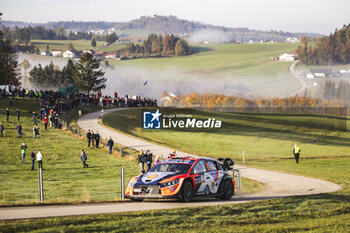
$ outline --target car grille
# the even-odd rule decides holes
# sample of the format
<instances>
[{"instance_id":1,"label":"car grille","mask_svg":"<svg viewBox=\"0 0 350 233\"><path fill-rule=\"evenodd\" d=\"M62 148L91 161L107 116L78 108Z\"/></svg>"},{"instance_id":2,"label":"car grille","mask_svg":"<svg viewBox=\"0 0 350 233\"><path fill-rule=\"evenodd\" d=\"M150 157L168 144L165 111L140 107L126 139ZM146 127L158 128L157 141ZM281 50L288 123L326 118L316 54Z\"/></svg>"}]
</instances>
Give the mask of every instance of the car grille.
<instances>
[{"instance_id":1,"label":"car grille","mask_svg":"<svg viewBox=\"0 0 350 233\"><path fill-rule=\"evenodd\" d=\"M160 193L160 189L159 185L135 185L133 194L136 195L159 195Z\"/></svg>"}]
</instances>

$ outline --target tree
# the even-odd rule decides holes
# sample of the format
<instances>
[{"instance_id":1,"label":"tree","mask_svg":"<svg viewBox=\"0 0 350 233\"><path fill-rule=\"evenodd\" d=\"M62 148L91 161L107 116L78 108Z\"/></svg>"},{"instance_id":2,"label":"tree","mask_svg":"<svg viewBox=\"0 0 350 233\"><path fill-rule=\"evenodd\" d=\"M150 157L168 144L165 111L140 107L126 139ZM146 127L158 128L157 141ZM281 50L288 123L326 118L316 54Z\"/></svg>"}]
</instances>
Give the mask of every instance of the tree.
<instances>
[{"instance_id":1,"label":"tree","mask_svg":"<svg viewBox=\"0 0 350 233\"><path fill-rule=\"evenodd\" d=\"M91 41L91 45L94 49L95 48L97 44L96 45L96 41L94 37Z\"/></svg>"},{"instance_id":2,"label":"tree","mask_svg":"<svg viewBox=\"0 0 350 233\"><path fill-rule=\"evenodd\" d=\"M62 78L61 82L63 85L67 85L67 86L75 84L74 83L74 77L75 67L73 61L70 59L69 59L66 66L63 67L62 72Z\"/></svg>"},{"instance_id":3,"label":"tree","mask_svg":"<svg viewBox=\"0 0 350 233\"><path fill-rule=\"evenodd\" d=\"M11 42L10 38L3 39L3 35L1 31L0 33L0 85L13 85L17 86L20 85L20 76L18 64L17 57L13 48L11 44ZM1 19L2 14L0 11L0 21Z\"/></svg>"},{"instance_id":4,"label":"tree","mask_svg":"<svg viewBox=\"0 0 350 233\"><path fill-rule=\"evenodd\" d=\"M104 77L105 72L101 71L103 70L98 68L100 65L96 58L94 58L92 54L88 53L84 53L80 58L78 62L76 63L74 75L74 80L75 84L79 87L81 91L84 91L88 93L88 94L92 91L98 91L106 87L105 83L107 79L105 78Z\"/></svg>"},{"instance_id":5,"label":"tree","mask_svg":"<svg viewBox=\"0 0 350 233\"><path fill-rule=\"evenodd\" d=\"M113 33L109 35L107 34L106 38L106 42L109 44L111 44L115 42L119 39L115 32L113 32Z\"/></svg>"},{"instance_id":6,"label":"tree","mask_svg":"<svg viewBox=\"0 0 350 233\"><path fill-rule=\"evenodd\" d=\"M189 54L189 48L188 43L183 39L181 39L177 41L175 48L175 55L178 56L184 56Z\"/></svg>"}]
</instances>

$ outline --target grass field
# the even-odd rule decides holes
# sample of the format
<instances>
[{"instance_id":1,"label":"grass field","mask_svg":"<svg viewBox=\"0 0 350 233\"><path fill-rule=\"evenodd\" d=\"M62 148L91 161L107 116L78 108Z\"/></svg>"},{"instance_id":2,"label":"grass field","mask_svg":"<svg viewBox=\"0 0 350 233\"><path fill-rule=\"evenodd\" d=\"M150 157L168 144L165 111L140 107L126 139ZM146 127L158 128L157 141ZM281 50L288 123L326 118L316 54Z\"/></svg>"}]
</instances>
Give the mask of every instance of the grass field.
<instances>
[{"instance_id":1,"label":"grass field","mask_svg":"<svg viewBox=\"0 0 350 233\"><path fill-rule=\"evenodd\" d=\"M114 52L123 47L124 47L124 44L114 44L110 46L103 46L107 43L104 41L96 41L97 44L95 49L91 45L91 41L89 40L32 40L31 42L32 44L40 49L40 51L46 51L47 45L49 45L49 49L59 49L63 51L64 52L67 48L66 44L67 45L68 43L72 43L74 48L79 51L80 50L93 49L97 51Z\"/></svg>"},{"instance_id":2,"label":"grass field","mask_svg":"<svg viewBox=\"0 0 350 233\"><path fill-rule=\"evenodd\" d=\"M74 136L62 130L55 130L52 128L45 132L43 123L40 123L40 134L38 139L34 141L32 130L33 124L30 120L30 115L29 111L38 111L39 107L39 103L31 100L25 100L15 99L15 106L10 107L7 99L0 99L0 121L4 122L5 130L5 137L0 139L0 177L1 181L0 190L0 205L10 205L36 203L38 202L38 174L37 170L31 172L31 166L30 153L34 148L37 152L40 148L43 154L45 203L52 203L108 201L118 200L120 197L120 168L125 168L127 179L139 173L137 163L126 158L120 158L117 154L109 155L105 149L88 149L85 140L81 140L78 136ZM22 116L21 122L25 135L22 139L17 138L15 128L17 124L15 113L16 108L21 109ZM80 159L80 153L81 149L85 149L88 157L89 169L84 169ZM21 163L20 144L24 141L28 147L24 166ZM5 122L5 107L9 107L11 114L10 119L10 123ZM68 120L73 117L68 114L65 119Z\"/></svg>"},{"instance_id":3,"label":"grass field","mask_svg":"<svg viewBox=\"0 0 350 233\"><path fill-rule=\"evenodd\" d=\"M247 152L246 165L319 178L340 184L344 189L336 193L284 198L265 201L256 201L243 204L195 208L149 211L143 211L128 213L110 214L56 218L0 222L0 231L73 232L97 231L102 232L112 231L117 232L247 232L349 232L350 214L350 181L349 166L350 162L349 133L336 129L337 123L328 120L324 121L322 116L297 116L250 114L191 112L195 117L213 117L223 120L223 133L210 131L201 132L176 132L160 130L156 131L140 131L139 112L131 110L127 111L104 115L103 123L119 128L124 133L148 139L157 143L168 144L170 139L165 135L171 134L173 144L181 150L202 155L221 156L226 153L240 163L240 151L234 146L244 145ZM299 142L302 151L300 164L296 165L291 158L291 147L294 142ZM309 137L316 139L316 144L308 145ZM190 148L182 137L190 141L194 149ZM254 144L253 141L265 140L265 144ZM222 146L219 148L212 145L214 141ZM225 144L232 145L227 150ZM207 136L212 140L204 140ZM225 128L225 125L235 127ZM334 128L332 131L326 128Z\"/></svg>"},{"instance_id":4,"label":"grass field","mask_svg":"<svg viewBox=\"0 0 350 233\"><path fill-rule=\"evenodd\" d=\"M224 157L230 157L238 161L242 159L242 151L246 151L246 160L265 159L275 158L284 159L291 158L293 145L297 144L301 147L303 157L311 158L335 156L350 156L350 133L345 131L349 125L349 119L342 117L335 117L318 115L278 114L269 114L209 112L205 112L188 109L169 109L161 109L163 114L169 115L174 114L189 114L198 119L203 119L214 118L222 121L222 128L218 129L173 129L147 130L140 128L142 124L142 114L140 109L136 109L125 111L119 111L103 116L103 123L122 132L136 137L140 137L153 142L196 154L203 156ZM313 144L309 143L313 140L317 142Z\"/></svg>"},{"instance_id":5,"label":"grass field","mask_svg":"<svg viewBox=\"0 0 350 233\"><path fill-rule=\"evenodd\" d=\"M133 157L126 156L120 159L118 152L112 155L107 154L105 149L88 149L85 136L79 137L63 130L55 130L52 128L45 132L43 123L40 123L40 135L38 139L34 141L32 131L33 124L30 120L30 115L29 111L37 111L39 107L39 102L29 100L15 99L15 106L10 107L8 99L0 99L0 119L3 123L5 128L5 137L0 139L0 178L2 181L0 187L0 205L7 205L30 204L38 202L38 175L37 171L31 171L31 165L30 154L33 149L37 151L41 148L44 158L44 185L45 203L68 203L112 201L120 199L120 168L124 167L126 174L126 182L133 176L138 175L139 167L135 160L136 152L133 153ZM74 129L77 128L76 122L78 109L76 108L60 117ZM21 139L17 138L15 128L17 124L15 113L16 108L21 109L22 116L21 121L25 136ZM244 179L243 182L244 188L241 192L254 192L259 190L263 187L257 182ZM88 157L89 169L84 169L80 159L80 153L81 149L85 149ZM28 148L24 166L21 163L20 147L22 142L25 142ZM100 107L81 107L83 113L98 111ZM6 123L5 110L8 106L11 112L10 123ZM124 155L128 154L129 149L125 148ZM120 148L116 141L115 148Z\"/></svg>"},{"instance_id":6,"label":"grass field","mask_svg":"<svg viewBox=\"0 0 350 233\"><path fill-rule=\"evenodd\" d=\"M153 77L149 77L149 79L170 79L186 81L191 80L198 80L199 85L201 79L206 78L223 82L232 82L233 89L244 86L246 96L262 96L266 97L277 96L283 96L294 93L299 89L301 85L297 79L290 74L289 69L290 62L274 62L270 61L270 57L275 57L280 55L285 52L295 51L297 44L279 43L274 44L191 44L194 54L183 57L174 57L158 58L140 59L117 61L110 61L111 65L142 68L154 73Z\"/></svg>"}]
</instances>

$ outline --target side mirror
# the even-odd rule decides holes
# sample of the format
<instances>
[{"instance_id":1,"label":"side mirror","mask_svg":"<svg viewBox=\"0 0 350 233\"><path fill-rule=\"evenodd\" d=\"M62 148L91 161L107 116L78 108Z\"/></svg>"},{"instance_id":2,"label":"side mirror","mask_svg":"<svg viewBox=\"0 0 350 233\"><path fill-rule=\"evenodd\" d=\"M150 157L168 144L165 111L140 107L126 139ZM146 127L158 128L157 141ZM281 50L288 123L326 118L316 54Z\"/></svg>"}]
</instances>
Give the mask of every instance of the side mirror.
<instances>
[{"instance_id":1,"label":"side mirror","mask_svg":"<svg viewBox=\"0 0 350 233\"><path fill-rule=\"evenodd\" d=\"M233 160L229 158L225 158L223 162L223 166L224 170L232 170L232 167L234 164Z\"/></svg>"}]
</instances>

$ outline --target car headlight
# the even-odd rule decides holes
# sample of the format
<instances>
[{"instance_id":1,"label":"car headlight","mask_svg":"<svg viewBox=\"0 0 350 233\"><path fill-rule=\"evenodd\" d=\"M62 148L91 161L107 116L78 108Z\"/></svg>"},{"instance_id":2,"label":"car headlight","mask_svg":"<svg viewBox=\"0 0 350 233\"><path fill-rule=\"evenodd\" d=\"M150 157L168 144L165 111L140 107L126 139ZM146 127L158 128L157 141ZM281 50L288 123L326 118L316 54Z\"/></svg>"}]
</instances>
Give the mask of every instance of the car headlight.
<instances>
[{"instance_id":1,"label":"car headlight","mask_svg":"<svg viewBox=\"0 0 350 233\"><path fill-rule=\"evenodd\" d=\"M135 185L137 181L137 177L133 177L135 178L130 179L129 184L129 186L134 187L134 185Z\"/></svg>"},{"instance_id":2,"label":"car headlight","mask_svg":"<svg viewBox=\"0 0 350 233\"><path fill-rule=\"evenodd\" d=\"M171 186L177 184L179 181L179 179L177 179L172 181L166 182L161 184L162 187Z\"/></svg>"}]
</instances>

